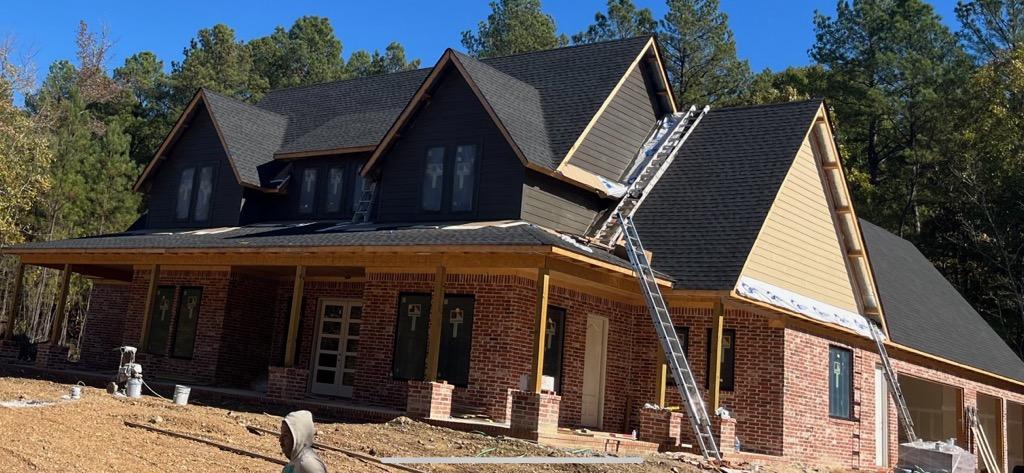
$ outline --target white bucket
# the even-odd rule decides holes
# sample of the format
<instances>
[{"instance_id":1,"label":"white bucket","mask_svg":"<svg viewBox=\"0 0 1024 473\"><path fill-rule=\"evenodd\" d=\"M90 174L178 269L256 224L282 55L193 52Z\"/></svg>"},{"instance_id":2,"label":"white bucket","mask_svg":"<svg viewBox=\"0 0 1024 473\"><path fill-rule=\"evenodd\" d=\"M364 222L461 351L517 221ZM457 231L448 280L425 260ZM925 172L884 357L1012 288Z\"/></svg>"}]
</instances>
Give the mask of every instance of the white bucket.
<instances>
[{"instance_id":1,"label":"white bucket","mask_svg":"<svg viewBox=\"0 0 1024 473\"><path fill-rule=\"evenodd\" d=\"M190 392L190 387L182 385L175 385L175 388L173 396L173 400L175 404L180 405L187 405Z\"/></svg>"},{"instance_id":2,"label":"white bucket","mask_svg":"<svg viewBox=\"0 0 1024 473\"><path fill-rule=\"evenodd\" d=\"M70 392L70 399L75 400L76 400L80 399L81 395L81 386L76 385L71 387Z\"/></svg>"},{"instance_id":3,"label":"white bucket","mask_svg":"<svg viewBox=\"0 0 1024 473\"><path fill-rule=\"evenodd\" d=\"M126 385L126 393L129 398L140 398L141 394L142 380L139 378L128 378Z\"/></svg>"}]
</instances>

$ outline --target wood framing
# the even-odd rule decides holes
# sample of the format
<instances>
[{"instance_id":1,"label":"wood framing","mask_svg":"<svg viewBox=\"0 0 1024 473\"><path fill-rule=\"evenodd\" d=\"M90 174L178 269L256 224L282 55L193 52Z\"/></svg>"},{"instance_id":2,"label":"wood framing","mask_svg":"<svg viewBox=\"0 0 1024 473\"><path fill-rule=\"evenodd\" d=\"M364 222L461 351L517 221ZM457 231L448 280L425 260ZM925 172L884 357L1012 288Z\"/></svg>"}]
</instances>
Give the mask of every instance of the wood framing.
<instances>
[{"instance_id":1,"label":"wood framing","mask_svg":"<svg viewBox=\"0 0 1024 473\"><path fill-rule=\"evenodd\" d=\"M70 278L72 273L70 264L65 264L63 270L55 312L54 318L51 324L51 331L49 337L49 344L60 344L64 332L64 326L67 312L66 305L70 282Z\"/></svg>"},{"instance_id":2,"label":"wood framing","mask_svg":"<svg viewBox=\"0 0 1024 473\"><path fill-rule=\"evenodd\" d=\"M13 290L10 297L10 303L7 308L6 321L6 325L4 334L4 338L8 340L12 339L19 309L23 284L24 270L24 262L19 260L15 267Z\"/></svg>"},{"instance_id":3,"label":"wood framing","mask_svg":"<svg viewBox=\"0 0 1024 473\"><path fill-rule=\"evenodd\" d=\"M160 275L161 268L159 264L155 264L151 266L150 275L150 279L148 284L143 313L142 326L142 332L140 335L139 349L145 350L148 344L149 330L155 297Z\"/></svg>"},{"instance_id":4,"label":"wood framing","mask_svg":"<svg viewBox=\"0 0 1024 473\"><path fill-rule=\"evenodd\" d=\"M437 381L442 328L443 312L445 293L445 284L447 275L445 266L438 266L435 272L433 290L431 298L430 319L428 331L428 343L426 361L425 380L429 382Z\"/></svg>"},{"instance_id":5,"label":"wood framing","mask_svg":"<svg viewBox=\"0 0 1024 473\"><path fill-rule=\"evenodd\" d=\"M295 363L297 339L298 335L299 321L302 310L302 302L304 289L306 266L296 266L293 287L292 297L289 315L289 319L284 358L284 367L293 367Z\"/></svg>"},{"instance_id":6,"label":"wood framing","mask_svg":"<svg viewBox=\"0 0 1024 473\"><path fill-rule=\"evenodd\" d=\"M724 309L722 301L719 300L714 303L713 313L711 339L712 348L711 352L708 397L708 405L710 413L716 412L720 405L721 364L722 362L722 346L724 323Z\"/></svg>"},{"instance_id":7,"label":"wood framing","mask_svg":"<svg viewBox=\"0 0 1024 473\"><path fill-rule=\"evenodd\" d=\"M668 376L668 367L664 351L663 349L657 349L658 361L655 368L656 395L657 405L662 407L666 407L667 384Z\"/></svg>"},{"instance_id":8,"label":"wood framing","mask_svg":"<svg viewBox=\"0 0 1024 473\"><path fill-rule=\"evenodd\" d=\"M547 323L549 296L550 276L548 268L540 268L537 273L535 318L532 360L533 364L530 376L530 383L529 387L533 393L542 393L545 339Z\"/></svg>"}]
</instances>

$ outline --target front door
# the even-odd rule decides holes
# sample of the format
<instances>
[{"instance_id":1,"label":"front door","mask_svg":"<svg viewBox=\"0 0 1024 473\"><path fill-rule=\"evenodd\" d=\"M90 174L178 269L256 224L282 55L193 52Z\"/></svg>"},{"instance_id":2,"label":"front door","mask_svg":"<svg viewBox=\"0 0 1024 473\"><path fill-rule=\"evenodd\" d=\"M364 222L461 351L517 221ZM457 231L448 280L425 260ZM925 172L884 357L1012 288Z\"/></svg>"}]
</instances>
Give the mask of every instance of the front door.
<instances>
[{"instance_id":1,"label":"front door","mask_svg":"<svg viewBox=\"0 0 1024 473\"><path fill-rule=\"evenodd\" d=\"M317 332L314 359L312 393L346 397L351 397L355 374L356 362L361 324L361 303L356 301L347 301L335 299L322 299L319 304Z\"/></svg>"},{"instance_id":2,"label":"front door","mask_svg":"<svg viewBox=\"0 0 1024 473\"><path fill-rule=\"evenodd\" d=\"M582 414L581 423L586 427L601 428L603 411L608 323L607 318L598 316L590 315L587 321L586 344L584 362L584 372L582 402Z\"/></svg>"}]
</instances>

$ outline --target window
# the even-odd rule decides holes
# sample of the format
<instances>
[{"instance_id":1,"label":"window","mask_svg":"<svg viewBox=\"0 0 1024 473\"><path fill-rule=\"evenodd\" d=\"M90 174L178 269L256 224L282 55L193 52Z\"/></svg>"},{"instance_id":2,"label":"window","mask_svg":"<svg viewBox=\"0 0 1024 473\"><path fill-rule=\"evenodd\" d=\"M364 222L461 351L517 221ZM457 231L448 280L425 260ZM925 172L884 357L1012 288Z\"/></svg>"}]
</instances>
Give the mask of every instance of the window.
<instances>
[{"instance_id":1,"label":"window","mask_svg":"<svg viewBox=\"0 0 1024 473\"><path fill-rule=\"evenodd\" d=\"M456 151L454 165L454 171L452 179L451 212L464 212L473 210L473 206L475 175L475 166L477 150L476 145L458 145Z\"/></svg>"},{"instance_id":2,"label":"window","mask_svg":"<svg viewBox=\"0 0 1024 473\"><path fill-rule=\"evenodd\" d=\"M545 334L545 341L543 375L554 377L554 388L556 392L561 392L561 381L563 352L565 331L565 322L566 310L561 308L548 306L547 324Z\"/></svg>"},{"instance_id":3,"label":"window","mask_svg":"<svg viewBox=\"0 0 1024 473\"><path fill-rule=\"evenodd\" d=\"M342 202L344 195L343 191L344 173L344 168L340 167L331 167L328 171L325 205L325 209L327 213L337 213L341 211L342 207Z\"/></svg>"},{"instance_id":4,"label":"window","mask_svg":"<svg viewBox=\"0 0 1024 473\"><path fill-rule=\"evenodd\" d=\"M853 388L852 383L852 352L845 348L829 346L829 416L838 418L851 419L853 414L851 401Z\"/></svg>"},{"instance_id":5,"label":"window","mask_svg":"<svg viewBox=\"0 0 1024 473\"><path fill-rule=\"evenodd\" d=\"M721 360L720 383L719 387L721 391L734 391L734 385L735 354L736 338L736 333L735 329L724 329L722 333L722 349ZM712 330L708 328L706 332L708 341L707 345L706 356L705 387L709 388L709 382L711 370L712 336Z\"/></svg>"},{"instance_id":6,"label":"window","mask_svg":"<svg viewBox=\"0 0 1024 473\"><path fill-rule=\"evenodd\" d=\"M438 370L438 378L456 386L463 387L468 386L474 309L474 296L450 296L446 295L443 308Z\"/></svg>"},{"instance_id":7,"label":"window","mask_svg":"<svg viewBox=\"0 0 1024 473\"><path fill-rule=\"evenodd\" d=\"M365 183L364 178L358 169L358 166L355 166L353 180L353 189L352 208L353 212L359 211L359 204L363 197L363 190Z\"/></svg>"},{"instance_id":8,"label":"window","mask_svg":"<svg viewBox=\"0 0 1024 473\"><path fill-rule=\"evenodd\" d=\"M213 187L213 166L205 166L200 169L198 187L196 193L196 199L194 213L194 220L198 222L203 222L209 220L210 208L210 204Z\"/></svg>"},{"instance_id":9,"label":"window","mask_svg":"<svg viewBox=\"0 0 1024 473\"><path fill-rule=\"evenodd\" d=\"M443 196L445 149L444 147L433 147L428 149L425 162L424 174L422 186L422 209L428 211L440 211Z\"/></svg>"},{"instance_id":10,"label":"window","mask_svg":"<svg viewBox=\"0 0 1024 473\"><path fill-rule=\"evenodd\" d=\"M196 287L182 288L176 315L172 356L182 358L192 358L197 330L197 324L202 294L202 288Z\"/></svg>"},{"instance_id":11,"label":"window","mask_svg":"<svg viewBox=\"0 0 1024 473\"><path fill-rule=\"evenodd\" d=\"M679 339L683 353L689 357L689 327L681 326L675 326L674 328L677 336ZM670 371L667 375L667 386L676 386L675 378Z\"/></svg>"},{"instance_id":12,"label":"window","mask_svg":"<svg viewBox=\"0 0 1024 473\"><path fill-rule=\"evenodd\" d=\"M152 310L150 316L149 327L147 337L146 351L155 354L165 354L167 349L167 344L169 339L171 322L173 317L173 307L175 292L175 287L171 286L161 286L156 289Z\"/></svg>"},{"instance_id":13,"label":"window","mask_svg":"<svg viewBox=\"0 0 1024 473\"><path fill-rule=\"evenodd\" d=\"M424 376L428 336L428 325L430 316L431 296L426 294L401 294L399 298L393 361L393 378L397 380L422 380Z\"/></svg>"},{"instance_id":14,"label":"window","mask_svg":"<svg viewBox=\"0 0 1024 473\"><path fill-rule=\"evenodd\" d=\"M317 178L317 169L313 168L305 168L302 173L299 207L299 213L304 214L311 214L314 210L314 201L316 192Z\"/></svg>"},{"instance_id":15,"label":"window","mask_svg":"<svg viewBox=\"0 0 1024 473\"><path fill-rule=\"evenodd\" d=\"M182 171L179 183L176 207L176 220L188 220L189 218L195 169L193 168L187 168Z\"/></svg>"}]
</instances>

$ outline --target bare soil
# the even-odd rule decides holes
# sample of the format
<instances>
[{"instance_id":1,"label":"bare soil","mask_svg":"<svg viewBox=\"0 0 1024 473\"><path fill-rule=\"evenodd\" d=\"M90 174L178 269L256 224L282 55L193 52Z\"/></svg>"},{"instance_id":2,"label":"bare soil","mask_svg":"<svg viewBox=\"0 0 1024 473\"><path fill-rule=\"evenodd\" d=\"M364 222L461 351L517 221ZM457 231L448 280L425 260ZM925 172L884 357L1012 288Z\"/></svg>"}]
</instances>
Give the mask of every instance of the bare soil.
<instances>
[{"instance_id":1,"label":"bare soil","mask_svg":"<svg viewBox=\"0 0 1024 473\"><path fill-rule=\"evenodd\" d=\"M255 406L232 405L227 408L195 405L176 406L169 401L150 396L134 399L113 396L100 389L84 388L81 400L61 399L69 393L69 385L20 378L0 377L0 471L151 471L174 472L197 471L278 472L282 466L264 460L245 456L193 441L126 426L125 420L206 439L283 460L276 436L253 433L247 425L278 431L282 418L263 412ZM593 453L555 449L520 440L458 431L432 426L405 418L399 418L383 424L339 423L317 423L317 442L378 457L399 456L589 456ZM696 472L701 470L693 465L695 457L676 454L658 454L645 457L642 465L611 466L585 465L414 465L418 469L431 472L464 471L524 472L529 471L615 472L661 471ZM377 472L397 470L330 451L319 451L331 472ZM3 401L52 401L44 406L2 407ZM802 467L773 468L769 471L807 471Z\"/></svg>"}]
</instances>

